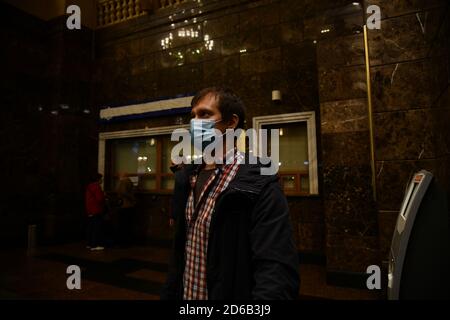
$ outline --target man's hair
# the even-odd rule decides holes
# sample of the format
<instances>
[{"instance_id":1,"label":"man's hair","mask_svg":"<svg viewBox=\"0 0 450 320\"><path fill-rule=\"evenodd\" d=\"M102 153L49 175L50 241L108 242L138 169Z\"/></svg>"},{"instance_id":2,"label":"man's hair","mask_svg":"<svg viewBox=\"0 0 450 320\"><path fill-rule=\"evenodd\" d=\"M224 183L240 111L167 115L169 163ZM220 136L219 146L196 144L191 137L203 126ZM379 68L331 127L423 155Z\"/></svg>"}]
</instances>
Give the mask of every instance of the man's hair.
<instances>
[{"instance_id":1,"label":"man's hair","mask_svg":"<svg viewBox=\"0 0 450 320\"><path fill-rule=\"evenodd\" d=\"M230 121L234 113L239 117L239 121L236 128L244 129L245 119L245 106L241 99L230 89L225 87L210 87L202 90L197 93L192 100L191 105L193 107L202 99L211 93L215 97L218 105L218 108L222 115L222 119L225 121Z\"/></svg>"}]
</instances>

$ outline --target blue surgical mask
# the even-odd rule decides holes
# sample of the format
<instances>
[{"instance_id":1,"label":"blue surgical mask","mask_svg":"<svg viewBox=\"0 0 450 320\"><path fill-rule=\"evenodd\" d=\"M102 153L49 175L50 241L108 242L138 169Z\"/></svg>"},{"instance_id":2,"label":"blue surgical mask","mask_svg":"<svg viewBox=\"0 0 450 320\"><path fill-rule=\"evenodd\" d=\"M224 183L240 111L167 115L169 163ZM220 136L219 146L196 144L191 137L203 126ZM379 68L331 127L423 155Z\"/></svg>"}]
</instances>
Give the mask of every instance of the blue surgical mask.
<instances>
[{"instance_id":1,"label":"blue surgical mask","mask_svg":"<svg viewBox=\"0 0 450 320\"><path fill-rule=\"evenodd\" d=\"M202 146L202 151L209 145L214 142L217 137L215 130L215 124L220 122L223 120L203 119L191 119L190 124L190 131L192 144L195 145L197 140L197 144Z\"/></svg>"}]
</instances>

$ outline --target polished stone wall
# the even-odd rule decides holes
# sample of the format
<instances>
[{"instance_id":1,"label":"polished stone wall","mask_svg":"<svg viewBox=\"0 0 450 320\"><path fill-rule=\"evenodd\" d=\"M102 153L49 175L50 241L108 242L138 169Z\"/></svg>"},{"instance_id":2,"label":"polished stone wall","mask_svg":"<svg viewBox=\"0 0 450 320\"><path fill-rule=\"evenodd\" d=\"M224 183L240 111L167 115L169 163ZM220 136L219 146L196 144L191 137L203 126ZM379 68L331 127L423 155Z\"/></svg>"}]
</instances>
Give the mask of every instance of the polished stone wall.
<instances>
[{"instance_id":1,"label":"polished stone wall","mask_svg":"<svg viewBox=\"0 0 450 320\"><path fill-rule=\"evenodd\" d=\"M382 19L381 30L374 30L369 32L370 42L371 80L373 92L377 194L378 217L381 253L383 260L387 260L393 230L406 186L413 173L422 169L430 170L450 195L450 132L447 127L450 122L449 83L449 10L447 1L379 1L368 1L381 7Z\"/></svg>"},{"instance_id":2,"label":"polished stone wall","mask_svg":"<svg viewBox=\"0 0 450 320\"><path fill-rule=\"evenodd\" d=\"M2 21L6 22L9 28L1 28L0 35L2 43L1 61L15 61L15 63L2 63L3 76L0 82L2 95L1 100L2 111L0 128L1 132L2 150L1 165L3 169L3 178L7 183L2 199L0 210L1 217L0 234L3 241L13 239L17 241L23 240L22 236L26 234L26 227L29 217L28 211L34 207L39 207L38 194L39 187L37 178L33 173L40 161L40 147L39 142L29 138L39 133L41 126L32 120L32 109L28 110L27 105L29 99L39 99L44 96L39 75L44 73L47 61L45 45L43 41L45 33L44 23L36 19L30 19L25 26L17 16L11 16L11 10L7 7L0 11ZM35 195L27 199L28 193ZM28 98L22 91L28 91ZM24 179L28 174L28 179Z\"/></svg>"},{"instance_id":3,"label":"polished stone wall","mask_svg":"<svg viewBox=\"0 0 450 320\"><path fill-rule=\"evenodd\" d=\"M333 27L331 32L317 43L321 125L321 133L323 164L323 195L325 219L327 270L330 275L344 273L363 274L368 265L379 264L377 216L372 194L370 158L370 136L369 132L364 51L363 26L364 22L363 7L356 6L346 14L333 11Z\"/></svg>"},{"instance_id":4,"label":"polished stone wall","mask_svg":"<svg viewBox=\"0 0 450 320\"><path fill-rule=\"evenodd\" d=\"M0 83L2 108L1 114L2 148L1 164L5 188L0 207L0 239L4 246L25 246L27 242L27 224L38 224L37 235L40 242L58 238L80 238L84 208L84 188L89 176L96 171L97 135L97 113L92 108L90 84L91 80L92 50L92 30L87 29L77 33L69 33L65 26L65 18L44 22L4 3L0 3L0 17L3 23L0 33L2 45L1 56L3 77ZM90 114L83 113L85 109L91 110ZM61 108L62 104L68 105L68 109Z\"/></svg>"}]
</instances>

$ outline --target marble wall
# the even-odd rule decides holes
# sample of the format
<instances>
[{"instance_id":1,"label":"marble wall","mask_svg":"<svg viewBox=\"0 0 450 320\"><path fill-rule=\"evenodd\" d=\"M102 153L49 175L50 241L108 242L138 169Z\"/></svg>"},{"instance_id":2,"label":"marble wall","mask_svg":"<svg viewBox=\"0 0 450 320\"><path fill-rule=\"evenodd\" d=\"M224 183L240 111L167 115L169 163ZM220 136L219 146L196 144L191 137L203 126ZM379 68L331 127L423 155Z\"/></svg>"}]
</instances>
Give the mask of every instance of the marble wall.
<instances>
[{"instance_id":1,"label":"marble wall","mask_svg":"<svg viewBox=\"0 0 450 320\"><path fill-rule=\"evenodd\" d=\"M363 272L369 264L379 264L386 260L393 230L405 187L412 173L420 169L427 169L433 172L440 183L449 191L449 131L444 127L444 123L450 123L450 115L448 111L449 48L448 5L445 1L366 1L365 6L375 4L381 7L382 19L381 30L369 31L369 44L374 122L377 202L373 201L371 180L372 176L370 164L370 138L368 128L366 86L364 63L363 35L357 31L352 34L343 32L318 43L319 96L321 117L325 214L327 270L332 273L342 271Z\"/></svg>"},{"instance_id":2,"label":"marble wall","mask_svg":"<svg viewBox=\"0 0 450 320\"><path fill-rule=\"evenodd\" d=\"M92 30L84 30L77 33L71 33L65 28L65 18L45 22L4 3L0 3L0 17L3 23L0 33L2 45L1 59L3 76L0 83L2 108L1 124L2 138L2 150L1 165L4 170L3 177L6 186L0 207L0 237L3 245L20 246L27 244L27 224L38 224L38 240L55 239L55 235L79 237L84 208L83 201L84 188L89 175L96 169L97 137L97 113L92 109L90 85L92 58ZM82 112L86 109L90 109L90 115ZM69 109L62 108L63 103Z\"/></svg>"},{"instance_id":3,"label":"marble wall","mask_svg":"<svg viewBox=\"0 0 450 320\"><path fill-rule=\"evenodd\" d=\"M382 19L381 30L370 30L369 38L374 115L376 174L377 180L379 239L382 257L386 261L393 230L406 186L413 173L421 169L429 170L434 174L438 182L450 193L450 178L449 174L450 162L450 132L447 127L450 122L449 83L449 10L447 1L387 1L380 0L367 2L381 6Z\"/></svg>"},{"instance_id":4,"label":"marble wall","mask_svg":"<svg viewBox=\"0 0 450 320\"><path fill-rule=\"evenodd\" d=\"M356 5L348 14L335 13L332 30L325 39L318 40L318 63L322 150L323 160L323 195L325 219L327 270L329 274L350 273L356 274L365 272L367 266L379 263L377 214L372 195L370 157L370 138L368 121L365 67L364 63L363 8ZM343 28L339 26L353 26L350 28Z\"/></svg>"}]
</instances>

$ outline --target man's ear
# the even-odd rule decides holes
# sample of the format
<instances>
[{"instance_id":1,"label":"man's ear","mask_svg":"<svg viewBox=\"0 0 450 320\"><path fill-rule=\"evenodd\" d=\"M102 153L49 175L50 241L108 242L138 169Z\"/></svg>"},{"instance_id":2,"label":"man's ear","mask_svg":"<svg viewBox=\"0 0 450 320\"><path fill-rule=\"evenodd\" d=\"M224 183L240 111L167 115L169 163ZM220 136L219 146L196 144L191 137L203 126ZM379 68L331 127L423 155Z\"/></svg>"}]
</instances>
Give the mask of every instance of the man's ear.
<instances>
[{"instance_id":1,"label":"man's ear","mask_svg":"<svg viewBox=\"0 0 450 320\"><path fill-rule=\"evenodd\" d=\"M232 129L236 129L238 125L239 121L240 120L238 115L234 114L233 114L230 120L229 119L228 127Z\"/></svg>"}]
</instances>

